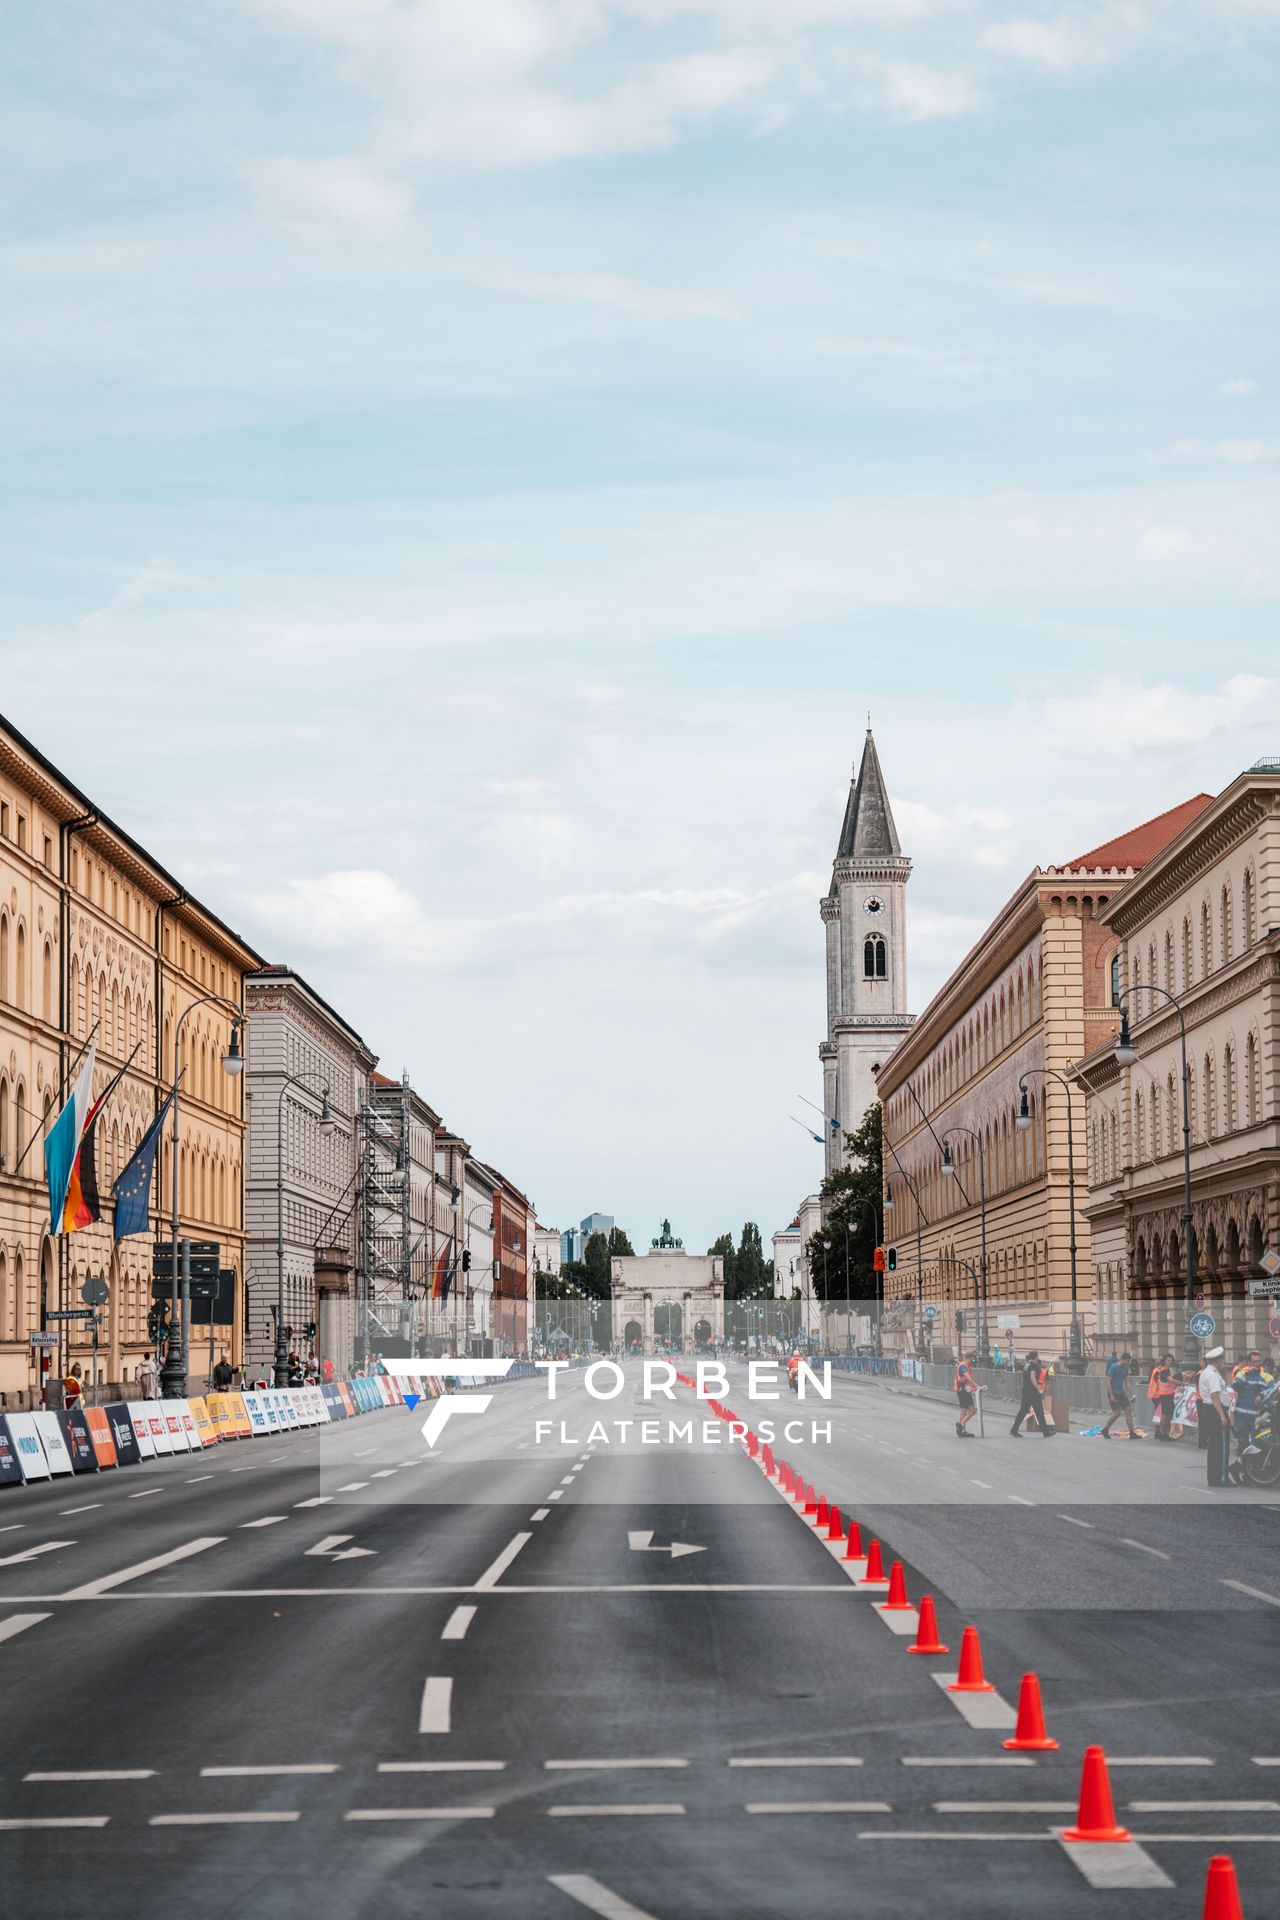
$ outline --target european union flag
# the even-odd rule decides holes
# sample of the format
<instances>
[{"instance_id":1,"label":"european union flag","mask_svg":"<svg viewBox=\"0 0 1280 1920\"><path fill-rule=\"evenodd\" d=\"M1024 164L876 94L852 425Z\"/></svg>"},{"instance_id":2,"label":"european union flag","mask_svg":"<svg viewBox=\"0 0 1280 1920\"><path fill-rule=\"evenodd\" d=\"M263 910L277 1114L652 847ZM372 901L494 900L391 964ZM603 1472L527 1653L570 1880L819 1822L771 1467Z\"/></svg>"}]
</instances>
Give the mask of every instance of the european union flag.
<instances>
[{"instance_id":1,"label":"european union flag","mask_svg":"<svg viewBox=\"0 0 1280 1920\"><path fill-rule=\"evenodd\" d=\"M175 1096L172 1091L156 1116L132 1157L113 1184L114 1207L114 1240L150 1231L149 1208L151 1183L155 1157L165 1118Z\"/></svg>"}]
</instances>

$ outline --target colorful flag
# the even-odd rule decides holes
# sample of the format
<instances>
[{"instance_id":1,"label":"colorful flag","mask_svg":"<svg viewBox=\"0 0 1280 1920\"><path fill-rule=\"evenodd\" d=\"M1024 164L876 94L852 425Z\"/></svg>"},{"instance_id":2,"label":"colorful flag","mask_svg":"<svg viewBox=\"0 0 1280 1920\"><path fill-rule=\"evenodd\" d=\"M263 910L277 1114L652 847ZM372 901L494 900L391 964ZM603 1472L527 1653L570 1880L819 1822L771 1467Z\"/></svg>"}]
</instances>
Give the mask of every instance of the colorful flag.
<instances>
[{"instance_id":1,"label":"colorful flag","mask_svg":"<svg viewBox=\"0 0 1280 1920\"><path fill-rule=\"evenodd\" d=\"M453 1274L453 1268L450 1262L450 1244L446 1241L440 1252L436 1265L432 1288L432 1298L446 1302Z\"/></svg>"},{"instance_id":2,"label":"colorful flag","mask_svg":"<svg viewBox=\"0 0 1280 1920\"><path fill-rule=\"evenodd\" d=\"M72 1167L63 1210L62 1231L70 1233L96 1223L102 1215L96 1174L95 1137L97 1120L107 1100L120 1082L139 1049L135 1047L134 1052L94 1102L85 1118L82 1135Z\"/></svg>"},{"instance_id":3,"label":"colorful flag","mask_svg":"<svg viewBox=\"0 0 1280 1920\"><path fill-rule=\"evenodd\" d=\"M87 1057L66 1104L49 1130L44 1144L50 1204L51 1232L58 1235L63 1229L63 1216L70 1182L87 1117L92 1107L92 1080L96 1062L96 1041L89 1045Z\"/></svg>"},{"instance_id":4,"label":"colorful flag","mask_svg":"<svg viewBox=\"0 0 1280 1920\"><path fill-rule=\"evenodd\" d=\"M149 1205L153 1166L165 1119L175 1095L171 1091L135 1152L114 1183L113 1192L115 1202L114 1235L115 1240L150 1230Z\"/></svg>"}]
</instances>

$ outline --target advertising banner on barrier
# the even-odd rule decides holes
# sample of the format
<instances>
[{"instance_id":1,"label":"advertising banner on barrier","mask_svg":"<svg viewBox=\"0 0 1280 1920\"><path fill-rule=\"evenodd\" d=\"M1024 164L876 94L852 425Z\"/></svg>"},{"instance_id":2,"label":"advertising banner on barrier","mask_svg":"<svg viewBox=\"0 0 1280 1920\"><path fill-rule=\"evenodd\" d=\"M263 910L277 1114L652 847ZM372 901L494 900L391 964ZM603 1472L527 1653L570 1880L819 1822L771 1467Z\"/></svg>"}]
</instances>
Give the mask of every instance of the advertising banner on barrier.
<instances>
[{"instance_id":1,"label":"advertising banner on barrier","mask_svg":"<svg viewBox=\"0 0 1280 1920\"><path fill-rule=\"evenodd\" d=\"M75 1473L96 1472L98 1463L84 1409L77 1407L57 1411L57 1416Z\"/></svg>"},{"instance_id":2,"label":"advertising banner on barrier","mask_svg":"<svg viewBox=\"0 0 1280 1920\"><path fill-rule=\"evenodd\" d=\"M23 1476L16 1449L5 1417L0 1414L0 1486L21 1483Z\"/></svg>"},{"instance_id":3,"label":"advertising banner on barrier","mask_svg":"<svg viewBox=\"0 0 1280 1920\"><path fill-rule=\"evenodd\" d=\"M56 1412L48 1410L38 1410L32 1416L52 1474L56 1476L72 1474L74 1470L71 1455Z\"/></svg>"},{"instance_id":4,"label":"advertising banner on barrier","mask_svg":"<svg viewBox=\"0 0 1280 1920\"><path fill-rule=\"evenodd\" d=\"M104 1409L99 1407L84 1408L84 1416L87 1422L95 1455L100 1469L115 1468L118 1463L111 1425Z\"/></svg>"},{"instance_id":5,"label":"advertising banner on barrier","mask_svg":"<svg viewBox=\"0 0 1280 1920\"><path fill-rule=\"evenodd\" d=\"M245 1407L250 1427L251 1437L259 1437L270 1431L266 1410L263 1405L263 1394L251 1390L241 1396Z\"/></svg>"},{"instance_id":6,"label":"advertising banner on barrier","mask_svg":"<svg viewBox=\"0 0 1280 1920\"><path fill-rule=\"evenodd\" d=\"M294 1429L299 1424L290 1389L277 1389L275 1395L275 1404L279 1423L282 1430Z\"/></svg>"},{"instance_id":7,"label":"advertising banner on barrier","mask_svg":"<svg viewBox=\"0 0 1280 1920\"><path fill-rule=\"evenodd\" d=\"M226 1395L217 1392L206 1395L204 1403L216 1439L220 1440L233 1437L234 1433L231 1421L231 1412Z\"/></svg>"},{"instance_id":8,"label":"advertising banner on barrier","mask_svg":"<svg viewBox=\"0 0 1280 1920\"><path fill-rule=\"evenodd\" d=\"M16 1449L24 1482L50 1479L51 1473L32 1413L12 1413L6 1416L9 1431Z\"/></svg>"},{"instance_id":9,"label":"advertising banner on barrier","mask_svg":"<svg viewBox=\"0 0 1280 1920\"><path fill-rule=\"evenodd\" d=\"M109 1422L118 1464L123 1465L135 1464L141 1459L141 1449L126 1402L107 1403L104 1410Z\"/></svg>"},{"instance_id":10,"label":"advertising banner on barrier","mask_svg":"<svg viewBox=\"0 0 1280 1920\"><path fill-rule=\"evenodd\" d=\"M331 1422L345 1419L348 1413L337 1383L325 1382L319 1390L325 1405L327 1416Z\"/></svg>"},{"instance_id":11,"label":"advertising banner on barrier","mask_svg":"<svg viewBox=\"0 0 1280 1920\"><path fill-rule=\"evenodd\" d=\"M242 1392L230 1392L225 1397L230 1409L232 1425L238 1437L249 1437L251 1433L251 1423Z\"/></svg>"},{"instance_id":12,"label":"advertising banner on barrier","mask_svg":"<svg viewBox=\"0 0 1280 1920\"><path fill-rule=\"evenodd\" d=\"M180 1403L176 1401L160 1402L161 1415L170 1453L181 1453L189 1450L185 1428L179 1410Z\"/></svg>"},{"instance_id":13,"label":"advertising banner on barrier","mask_svg":"<svg viewBox=\"0 0 1280 1920\"><path fill-rule=\"evenodd\" d=\"M202 1442L190 1402L186 1400L178 1400L175 1404L183 1435L189 1450L199 1452L202 1448Z\"/></svg>"},{"instance_id":14,"label":"advertising banner on barrier","mask_svg":"<svg viewBox=\"0 0 1280 1920\"><path fill-rule=\"evenodd\" d=\"M140 1459L149 1459L155 1456L157 1449L150 1423L151 1402L134 1401L125 1403Z\"/></svg>"},{"instance_id":15,"label":"advertising banner on barrier","mask_svg":"<svg viewBox=\"0 0 1280 1920\"><path fill-rule=\"evenodd\" d=\"M354 1416L358 1410L349 1386L344 1383L337 1383L338 1391L347 1415Z\"/></svg>"},{"instance_id":16,"label":"advertising banner on barrier","mask_svg":"<svg viewBox=\"0 0 1280 1920\"><path fill-rule=\"evenodd\" d=\"M321 1388L317 1385L305 1389L309 1397L317 1424L326 1424L330 1418L329 1404L325 1399Z\"/></svg>"},{"instance_id":17,"label":"advertising banner on barrier","mask_svg":"<svg viewBox=\"0 0 1280 1920\"><path fill-rule=\"evenodd\" d=\"M189 1404L201 1446L211 1446L215 1444L218 1436L205 1399L201 1397L191 1398Z\"/></svg>"}]
</instances>

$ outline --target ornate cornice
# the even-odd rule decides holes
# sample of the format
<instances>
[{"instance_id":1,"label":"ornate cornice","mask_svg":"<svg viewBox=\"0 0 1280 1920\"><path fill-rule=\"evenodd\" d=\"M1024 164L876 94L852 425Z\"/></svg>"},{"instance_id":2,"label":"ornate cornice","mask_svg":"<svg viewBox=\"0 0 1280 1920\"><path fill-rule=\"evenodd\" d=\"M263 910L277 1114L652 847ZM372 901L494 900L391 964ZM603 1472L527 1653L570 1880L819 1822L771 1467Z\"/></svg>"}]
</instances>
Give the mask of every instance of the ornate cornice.
<instances>
[{"instance_id":1,"label":"ornate cornice","mask_svg":"<svg viewBox=\"0 0 1280 1920\"><path fill-rule=\"evenodd\" d=\"M1189 1036L1199 1024L1246 999L1280 976L1280 951L1264 951L1230 964L1235 970L1223 979L1227 969L1221 969L1189 994L1182 996L1183 1012ZM1179 1038L1178 1012L1162 1001L1158 1013L1131 1021L1131 1029L1141 1058ZM1148 997L1138 988L1133 1005Z\"/></svg>"},{"instance_id":2,"label":"ornate cornice","mask_svg":"<svg viewBox=\"0 0 1280 1920\"><path fill-rule=\"evenodd\" d=\"M847 1031L874 1029L890 1032L906 1032L913 1026L916 1016L909 1014L887 1014L881 1015L844 1016L832 1022L832 1031L836 1034Z\"/></svg>"},{"instance_id":3,"label":"ornate cornice","mask_svg":"<svg viewBox=\"0 0 1280 1920\"><path fill-rule=\"evenodd\" d=\"M906 881L910 875L913 863L906 857L882 856L863 860L837 859L833 868L833 884L894 884Z\"/></svg>"},{"instance_id":4,"label":"ornate cornice","mask_svg":"<svg viewBox=\"0 0 1280 1920\"><path fill-rule=\"evenodd\" d=\"M833 896L824 896L820 902L821 919L825 922L838 921L840 917L840 906L838 898Z\"/></svg>"},{"instance_id":5,"label":"ornate cornice","mask_svg":"<svg viewBox=\"0 0 1280 1920\"><path fill-rule=\"evenodd\" d=\"M1124 938L1165 910L1178 896L1192 887L1206 869L1235 848L1280 806L1280 785L1275 777L1255 774L1242 776L1250 784L1220 812L1211 807L1185 830L1188 838L1151 862L1119 893L1100 917Z\"/></svg>"}]
</instances>

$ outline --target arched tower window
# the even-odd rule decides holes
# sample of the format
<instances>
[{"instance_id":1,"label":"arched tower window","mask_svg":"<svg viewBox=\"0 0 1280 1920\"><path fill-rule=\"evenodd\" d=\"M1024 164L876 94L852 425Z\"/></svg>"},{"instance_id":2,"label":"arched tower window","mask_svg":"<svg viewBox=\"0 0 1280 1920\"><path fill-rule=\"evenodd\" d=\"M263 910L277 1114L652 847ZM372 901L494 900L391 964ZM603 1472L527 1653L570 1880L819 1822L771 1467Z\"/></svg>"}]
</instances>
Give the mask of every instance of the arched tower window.
<instances>
[{"instance_id":1,"label":"arched tower window","mask_svg":"<svg viewBox=\"0 0 1280 1920\"><path fill-rule=\"evenodd\" d=\"M887 972L887 962L885 939L878 935L868 935L864 942L864 977L868 979L885 979Z\"/></svg>"}]
</instances>

